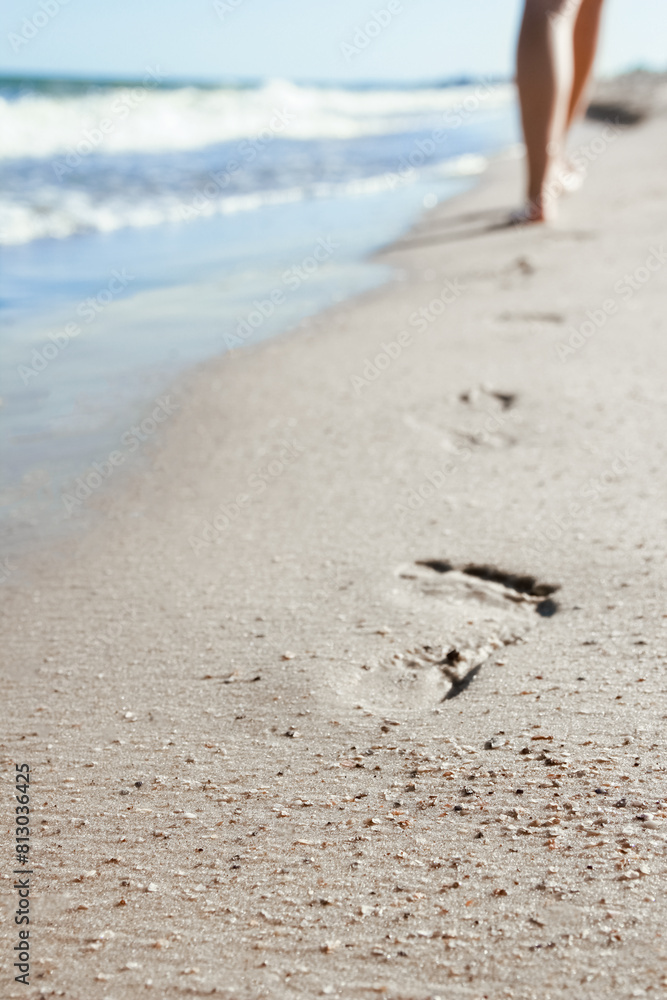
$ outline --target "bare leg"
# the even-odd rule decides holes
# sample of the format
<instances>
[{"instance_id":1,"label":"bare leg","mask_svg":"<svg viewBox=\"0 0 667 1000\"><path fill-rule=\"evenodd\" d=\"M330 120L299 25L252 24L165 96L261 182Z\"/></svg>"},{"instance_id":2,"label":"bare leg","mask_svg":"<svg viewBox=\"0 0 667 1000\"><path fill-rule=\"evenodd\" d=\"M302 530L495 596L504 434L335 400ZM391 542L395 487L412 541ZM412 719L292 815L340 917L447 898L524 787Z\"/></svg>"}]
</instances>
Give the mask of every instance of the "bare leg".
<instances>
[{"instance_id":1,"label":"bare leg","mask_svg":"<svg viewBox=\"0 0 667 1000\"><path fill-rule=\"evenodd\" d=\"M551 167L560 156L568 122L574 78L574 29L582 0L526 0L517 51L517 79L528 164L528 200L527 221L544 221L549 213L550 201L547 188Z\"/></svg>"},{"instance_id":2,"label":"bare leg","mask_svg":"<svg viewBox=\"0 0 667 1000\"><path fill-rule=\"evenodd\" d=\"M580 112L588 83L591 75L597 46L603 0L582 0L574 29L573 41L574 47L574 72L567 124L568 131Z\"/></svg>"}]
</instances>

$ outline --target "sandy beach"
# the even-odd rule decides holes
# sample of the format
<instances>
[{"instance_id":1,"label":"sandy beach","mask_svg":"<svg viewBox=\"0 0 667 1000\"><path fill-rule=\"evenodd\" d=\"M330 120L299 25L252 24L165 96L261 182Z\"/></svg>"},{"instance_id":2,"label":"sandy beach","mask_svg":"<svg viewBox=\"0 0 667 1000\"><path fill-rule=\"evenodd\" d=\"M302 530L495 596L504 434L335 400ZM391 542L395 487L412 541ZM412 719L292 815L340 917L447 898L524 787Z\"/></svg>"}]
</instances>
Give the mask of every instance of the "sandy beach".
<instances>
[{"instance_id":1,"label":"sandy beach","mask_svg":"<svg viewBox=\"0 0 667 1000\"><path fill-rule=\"evenodd\" d=\"M394 268L393 280L253 349L241 348L189 375L147 410L139 466L100 456L115 471L71 501L87 527L24 559L3 591L4 707L1 743L4 777L3 996L85 1000L215 995L232 1000L302 997L470 1000L659 997L667 986L666 904L667 869L665 511L667 121L660 111L627 129L592 122L577 149L589 166L585 188L564 200L554 226L509 230L501 222L520 199L522 161L499 159L472 192L437 207L378 259ZM11 954L17 942L12 784L17 763L31 768L30 986L14 981Z\"/></svg>"}]
</instances>

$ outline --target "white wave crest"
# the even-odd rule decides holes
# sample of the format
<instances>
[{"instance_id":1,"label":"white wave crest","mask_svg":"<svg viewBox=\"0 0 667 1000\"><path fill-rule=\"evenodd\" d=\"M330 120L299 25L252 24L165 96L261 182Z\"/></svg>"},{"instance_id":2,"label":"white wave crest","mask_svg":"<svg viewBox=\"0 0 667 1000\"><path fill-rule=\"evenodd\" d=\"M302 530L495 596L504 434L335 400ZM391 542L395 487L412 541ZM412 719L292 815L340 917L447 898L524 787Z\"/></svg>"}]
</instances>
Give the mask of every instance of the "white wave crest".
<instances>
[{"instance_id":1,"label":"white wave crest","mask_svg":"<svg viewBox=\"0 0 667 1000\"><path fill-rule=\"evenodd\" d=\"M272 81L260 87L247 89L186 87L174 89L151 87L104 88L75 95L31 93L12 99L0 96L0 159L45 158L97 151L109 154L132 152L146 153L196 149L227 141L238 141L266 134L294 139L341 138L398 133L408 130L452 126L479 110L504 106L512 99L513 89L509 84L488 83L462 87L358 90L300 86L284 81Z\"/></svg>"},{"instance_id":2,"label":"white wave crest","mask_svg":"<svg viewBox=\"0 0 667 1000\"><path fill-rule=\"evenodd\" d=\"M284 204L309 198L348 197L368 195L395 190L398 176L390 172L342 182L322 182L301 186L210 198L192 197L185 200L174 194L167 194L139 202L119 197L97 201L86 191L64 191L58 187L44 188L29 202L0 197L0 245L17 245L44 238L62 238L92 232L110 232L124 228L139 228L254 210L266 205ZM482 156L466 154L441 163L427 172L443 178L480 174L485 168L488 161ZM401 180L402 184L415 182L421 173L414 170Z\"/></svg>"}]
</instances>

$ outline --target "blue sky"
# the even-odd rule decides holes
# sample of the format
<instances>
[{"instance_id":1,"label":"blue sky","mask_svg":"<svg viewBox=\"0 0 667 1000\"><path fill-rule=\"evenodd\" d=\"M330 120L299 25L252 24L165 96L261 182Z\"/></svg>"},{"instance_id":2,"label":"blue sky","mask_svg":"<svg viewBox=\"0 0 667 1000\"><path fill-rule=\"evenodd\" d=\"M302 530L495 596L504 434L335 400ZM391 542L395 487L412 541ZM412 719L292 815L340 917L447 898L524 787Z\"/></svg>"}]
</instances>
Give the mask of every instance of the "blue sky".
<instances>
[{"instance_id":1,"label":"blue sky","mask_svg":"<svg viewBox=\"0 0 667 1000\"><path fill-rule=\"evenodd\" d=\"M157 63L168 77L209 79L273 77L351 81L438 79L467 74L510 74L521 1L517 0L347 0L119 0L11 0L0 12L0 73L56 73L91 76L138 76ZM599 65L601 72L610 73L642 65L667 69L667 0L608 0ZM364 36L354 34L371 20L374 11L388 10L391 1L394 11L387 24L364 46Z\"/></svg>"}]
</instances>

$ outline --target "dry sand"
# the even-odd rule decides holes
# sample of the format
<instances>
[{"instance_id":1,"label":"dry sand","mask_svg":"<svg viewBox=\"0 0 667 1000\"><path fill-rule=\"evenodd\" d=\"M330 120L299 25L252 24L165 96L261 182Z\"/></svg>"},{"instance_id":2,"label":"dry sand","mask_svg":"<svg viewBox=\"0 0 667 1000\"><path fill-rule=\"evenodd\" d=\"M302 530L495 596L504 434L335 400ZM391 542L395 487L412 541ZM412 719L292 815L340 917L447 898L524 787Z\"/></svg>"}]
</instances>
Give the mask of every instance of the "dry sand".
<instances>
[{"instance_id":1,"label":"dry sand","mask_svg":"<svg viewBox=\"0 0 667 1000\"><path fill-rule=\"evenodd\" d=\"M59 996L77 1000L172 996L398 998L622 998L663 995L667 980L667 886L665 511L667 121L660 114L595 146L587 186L564 203L555 227L511 231L493 226L518 199L520 162L499 161L476 191L436 209L382 258L397 269L391 283L315 318L286 336L204 366L171 395L179 403L146 467L84 501L95 522L87 531L32 557L4 591L3 815L5 872L12 872L14 763L31 765L32 968L29 988L11 979L17 893L5 873L2 894L3 997ZM508 575L488 581L464 571L471 566L497 566Z\"/></svg>"}]
</instances>

